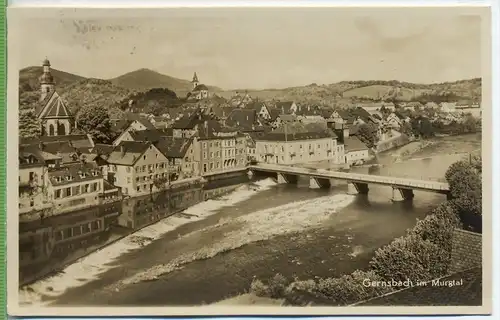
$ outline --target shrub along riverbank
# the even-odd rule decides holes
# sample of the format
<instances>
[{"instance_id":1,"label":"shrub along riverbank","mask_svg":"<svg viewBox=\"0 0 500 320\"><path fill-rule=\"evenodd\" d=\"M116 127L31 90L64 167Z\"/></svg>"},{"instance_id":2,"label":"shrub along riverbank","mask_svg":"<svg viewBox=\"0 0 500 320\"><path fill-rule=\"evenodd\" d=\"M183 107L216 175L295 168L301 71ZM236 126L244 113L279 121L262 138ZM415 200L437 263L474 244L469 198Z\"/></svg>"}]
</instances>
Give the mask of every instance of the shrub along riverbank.
<instances>
[{"instance_id":1,"label":"shrub along riverbank","mask_svg":"<svg viewBox=\"0 0 500 320\"><path fill-rule=\"evenodd\" d=\"M459 161L450 166L445 175L446 179L449 184L452 198L434 208L426 218L418 221L414 227L408 230L406 235L377 250L370 262L368 270L357 270L350 274L335 278L323 278L311 280L287 279L278 273L266 282L255 278L250 287L250 293L260 297L266 297L276 299L285 299L285 304L298 305L305 305L309 303L324 304L336 306L348 305L404 288L400 286L373 286L367 285L367 281L405 281L409 279L413 282L420 281L427 281L448 275L451 262L452 236L454 228L461 228L476 232L481 232L481 203L482 199L481 178L481 171L482 165L480 156L467 161Z\"/></svg>"}]
</instances>

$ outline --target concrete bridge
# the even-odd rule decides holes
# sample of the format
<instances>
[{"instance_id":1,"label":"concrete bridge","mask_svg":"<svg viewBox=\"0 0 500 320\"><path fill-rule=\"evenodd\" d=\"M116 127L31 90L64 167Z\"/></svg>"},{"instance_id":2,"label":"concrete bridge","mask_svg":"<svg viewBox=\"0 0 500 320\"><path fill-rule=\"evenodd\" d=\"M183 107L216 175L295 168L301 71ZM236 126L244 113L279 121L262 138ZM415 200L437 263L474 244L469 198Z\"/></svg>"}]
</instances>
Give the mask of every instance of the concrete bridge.
<instances>
[{"instance_id":1,"label":"concrete bridge","mask_svg":"<svg viewBox=\"0 0 500 320\"><path fill-rule=\"evenodd\" d=\"M414 196L413 190L418 190L444 194L449 197L449 187L448 183L437 181L417 180L419 179L386 176L330 171L322 169L313 169L296 167L283 165L265 164L257 164L249 166L250 173L258 172L275 173L277 176L278 183L297 183L298 177L303 176L310 178L310 187L315 188L329 188L331 185L331 180L339 180L348 182L348 192L352 194L367 194L369 190L368 185L371 184L383 185L392 187L392 201L400 201L411 200Z\"/></svg>"}]
</instances>

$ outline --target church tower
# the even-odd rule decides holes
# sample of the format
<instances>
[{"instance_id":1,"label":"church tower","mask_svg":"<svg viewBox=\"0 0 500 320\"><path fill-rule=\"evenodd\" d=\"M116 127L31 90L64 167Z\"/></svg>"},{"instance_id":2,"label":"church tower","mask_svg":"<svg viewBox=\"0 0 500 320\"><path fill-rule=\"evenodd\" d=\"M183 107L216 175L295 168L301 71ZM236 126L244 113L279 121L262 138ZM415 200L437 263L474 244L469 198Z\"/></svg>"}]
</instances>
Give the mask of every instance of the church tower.
<instances>
[{"instance_id":1,"label":"church tower","mask_svg":"<svg viewBox=\"0 0 500 320\"><path fill-rule=\"evenodd\" d=\"M193 89L197 87L199 83L199 82L196 72L195 72L193 76L192 82L193 86Z\"/></svg>"},{"instance_id":2,"label":"church tower","mask_svg":"<svg viewBox=\"0 0 500 320\"><path fill-rule=\"evenodd\" d=\"M40 87L41 93L40 100L43 101L48 94L54 91L55 87L55 83L50 71L50 61L47 59L45 59L42 65L43 69L43 73L40 77L39 79L40 83Z\"/></svg>"}]
</instances>

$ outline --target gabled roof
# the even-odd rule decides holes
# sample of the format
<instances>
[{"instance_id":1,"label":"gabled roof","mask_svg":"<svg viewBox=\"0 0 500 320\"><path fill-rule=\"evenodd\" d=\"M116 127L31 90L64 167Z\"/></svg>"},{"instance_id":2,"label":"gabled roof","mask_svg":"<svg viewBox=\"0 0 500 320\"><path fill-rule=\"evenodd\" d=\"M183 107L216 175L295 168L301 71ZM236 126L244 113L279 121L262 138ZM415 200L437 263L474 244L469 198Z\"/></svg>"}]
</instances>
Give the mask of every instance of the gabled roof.
<instances>
[{"instance_id":1,"label":"gabled roof","mask_svg":"<svg viewBox=\"0 0 500 320\"><path fill-rule=\"evenodd\" d=\"M194 88L192 92L203 91L208 91L208 87L207 86L203 84L200 84L198 85Z\"/></svg>"},{"instance_id":2,"label":"gabled roof","mask_svg":"<svg viewBox=\"0 0 500 320\"><path fill-rule=\"evenodd\" d=\"M281 111L282 110L273 108L269 110L270 116L270 120L273 121L277 119L281 113Z\"/></svg>"},{"instance_id":3,"label":"gabled roof","mask_svg":"<svg viewBox=\"0 0 500 320\"><path fill-rule=\"evenodd\" d=\"M108 155L106 159L108 163L116 165L120 165L133 166L139 159L148 149L152 145L151 142L135 141L122 141Z\"/></svg>"},{"instance_id":4,"label":"gabled roof","mask_svg":"<svg viewBox=\"0 0 500 320\"><path fill-rule=\"evenodd\" d=\"M43 100L37 114L39 118L72 118L72 115L62 98L61 98L57 92L53 91L47 101L47 98Z\"/></svg>"},{"instance_id":5,"label":"gabled roof","mask_svg":"<svg viewBox=\"0 0 500 320\"><path fill-rule=\"evenodd\" d=\"M234 109L229 115L225 122L228 126L247 129L258 124L257 117L257 113L255 109Z\"/></svg>"},{"instance_id":6,"label":"gabled roof","mask_svg":"<svg viewBox=\"0 0 500 320\"><path fill-rule=\"evenodd\" d=\"M280 109L282 113L289 113L291 112L291 108L294 103L293 101L285 101L283 102L277 102L276 104L276 108Z\"/></svg>"},{"instance_id":7,"label":"gabled roof","mask_svg":"<svg viewBox=\"0 0 500 320\"><path fill-rule=\"evenodd\" d=\"M81 163L69 164L62 167L54 168L49 168L48 174L50 182L55 186L70 184L77 182L87 181L94 180L102 178L102 174L98 167L96 163L92 162L85 163Z\"/></svg>"},{"instance_id":8,"label":"gabled roof","mask_svg":"<svg viewBox=\"0 0 500 320\"><path fill-rule=\"evenodd\" d=\"M149 130L133 131L129 132L130 135L134 141L147 141L155 143L160 140L160 138L165 134L160 131L155 129L153 130L147 129Z\"/></svg>"},{"instance_id":9,"label":"gabled roof","mask_svg":"<svg viewBox=\"0 0 500 320\"><path fill-rule=\"evenodd\" d=\"M166 157L171 158L183 158L188 150L192 143L193 139L189 138L161 137L159 141L155 145Z\"/></svg>"},{"instance_id":10,"label":"gabled roof","mask_svg":"<svg viewBox=\"0 0 500 320\"><path fill-rule=\"evenodd\" d=\"M360 151L369 149L359 138L350 136L344 139L344 149L348 152Z\"/></svg>"}]
</instances>

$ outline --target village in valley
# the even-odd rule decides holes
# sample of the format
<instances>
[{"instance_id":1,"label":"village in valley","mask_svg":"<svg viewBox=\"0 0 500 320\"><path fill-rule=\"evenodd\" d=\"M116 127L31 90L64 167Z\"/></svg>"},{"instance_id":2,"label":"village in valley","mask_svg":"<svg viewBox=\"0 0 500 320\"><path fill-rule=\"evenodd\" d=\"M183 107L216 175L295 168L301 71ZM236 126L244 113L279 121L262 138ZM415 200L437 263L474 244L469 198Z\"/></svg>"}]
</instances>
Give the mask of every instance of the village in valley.
<instances>
[{"instance_id":1,"label":"village in valley","mask_svg":"<svg viewBox=\"0 0 500 320\"><path fill-rule=\"evenodd\" d=\"M370 163L377 154L433 136L480 132L481 107L479 101L423 101L398 101L396 88L392 95L378 101L357 101L341 106L254 97L247 91L232 92L227 99L200 82L201 75L194 74L191 81L192 90L173 107L154 103L154 113L144 109L151 104L136 101L137 92L118 101L116 109L107 109L100 105L82 106L76 112L72 105L80 101L66 100L57 89L50 62L45 59L37 83L39 87L32 90L32 105L20 107L19 174L19 218L22 225L20 240L20 263L21 283L30 282L53 268L44 264L54 249L65 257L62 261L77 258L69 253L93 243L87 236L97 236L112 225L137 230L193 205L218 196L249 180L248 166L256 164L283 165L339 171ZM48 224L53 240L37 242L31 230L45 229ZM148 91L172 95L170 91L161 88ZM75 216L62 224L56 219ZM36 232L41 237L46 237L43 232Z\"/></svg>"}]
</instances>

